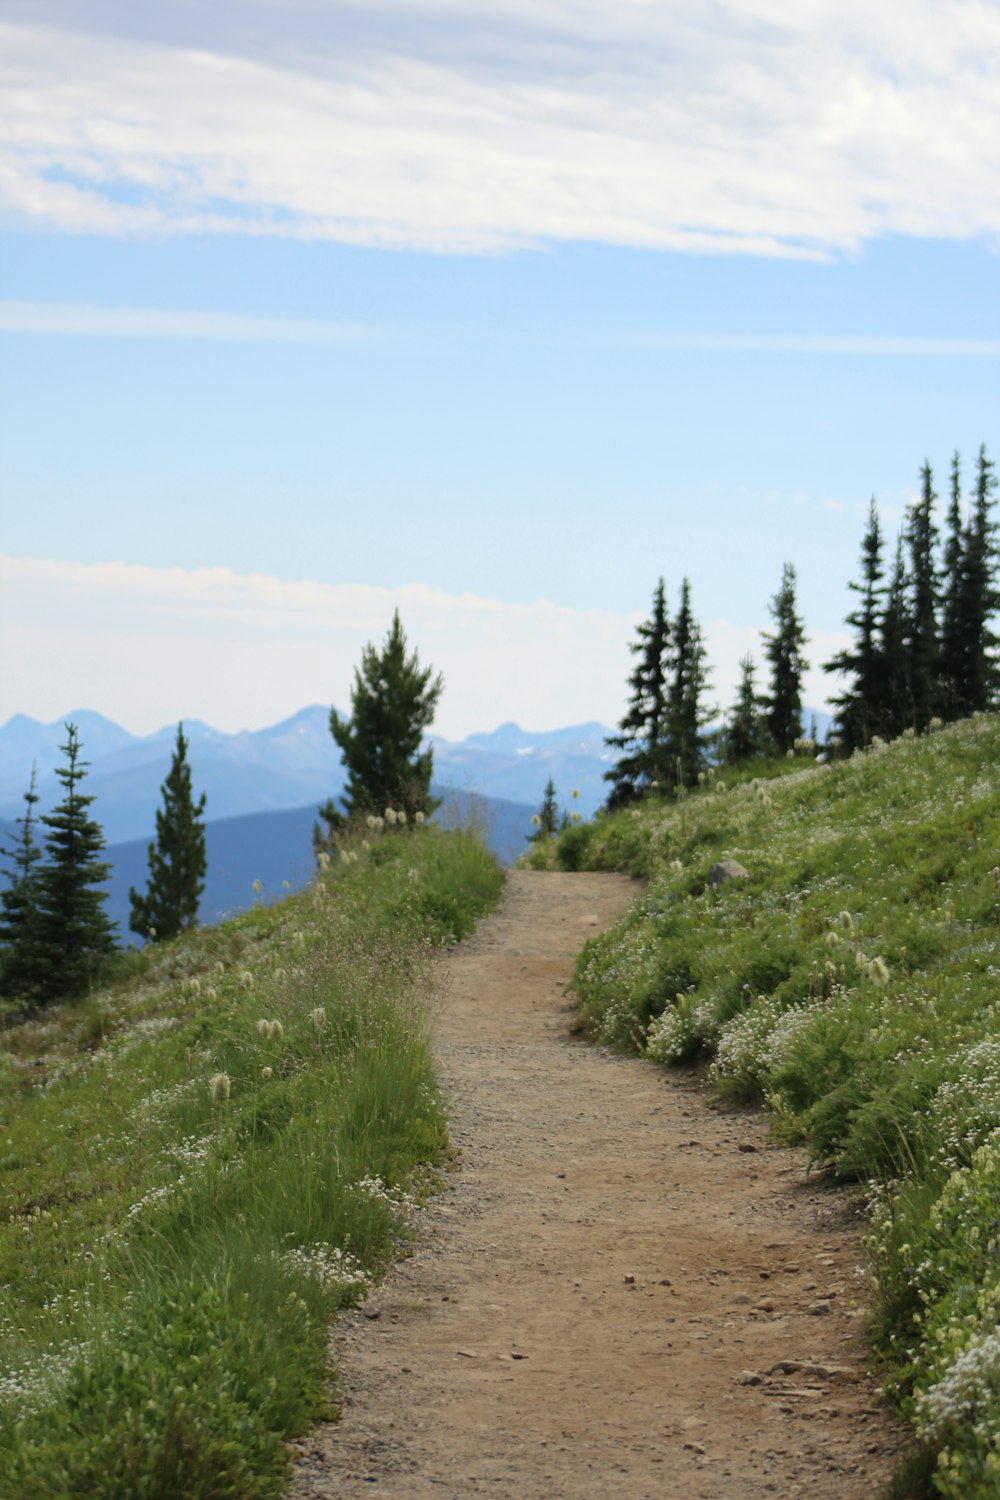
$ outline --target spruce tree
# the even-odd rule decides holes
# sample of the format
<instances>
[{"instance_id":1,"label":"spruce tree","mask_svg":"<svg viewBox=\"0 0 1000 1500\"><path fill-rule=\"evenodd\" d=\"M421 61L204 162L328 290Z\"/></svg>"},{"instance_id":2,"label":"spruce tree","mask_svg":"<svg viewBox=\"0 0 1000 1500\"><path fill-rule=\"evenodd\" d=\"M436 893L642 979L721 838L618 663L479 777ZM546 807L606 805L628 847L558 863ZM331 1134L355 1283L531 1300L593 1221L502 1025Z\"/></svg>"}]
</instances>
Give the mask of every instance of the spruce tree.
<instances>
[{"instance_id":1,"label":"spruce tree","mask_svg":"<svg viewBox=\"0 0 1000 1500\"><path fill-rule=\"evenodd\" d=\"M796 576L794 567L787 562L783 569L781 586L770 602L769 609L776 626L774 634L763 633L764 651L770 666L770 691L764 699L766 727L776 750L784 755L802 735L802 678L809 665L802 655L806 640L803 623L796 613Z\"/></svg>"},{"instance_id":2,"label":"spruce tree","mask_svg":"<svg viewBox=\"0 0 1000 1500\"><path fill-rule=\"evenodd\" d=\"M860 596L859 607L846 616L846 623L856 631L854 644L824 664L823 671L843 673L850 679L844 692L834 700L838 733L845 753L866 745L878 731L884 699L884 659L881 647L880 632L884 594L882 556L882 541L875 502L872 497L861 553L861 582L850 582L849 588Z\"/></svg>"},{"instance_id":3,"label":"spruce tree","mask_svg":"<svg viewBox=\"0 0 1000 1500\"><path fill-rule=\"evenodd\" d=\"M727 764L736 764L758 757L765 752L767 737L755 684L755 665L751 656L747 655L740 661L741 676L736 700L720 737L720 749L722 757Z\"/></svg>"},{"instance_id":4,"label":"spruce tree","mask_svg":"<svg viewBox=\"0 0 1000 1500\"><path fill-rule=\"evenodd\" d=\"M938 532L932 515L937 500L930 463L926 460L921 470L921 491L919 500L910 508L906 523L905 536L909 559L908 643L910 712L904 714L902 727L911 726L922 732L936 712L941 648L938 617L939 601L939 579L935 560Z\"/></svg>"},{"instance_id":5,"label":"spruce tree","mask_svg":"<svg viewBox=\"0 0 1000 1500\"><path fill-rule=\"evenodd\" d=\"M953 456L951 469L950 500L946 518L946 536L944 544L941 615L941 636L938 672L937 712L949 721L961 713L960 701L964 676L964 656L962 632L964 532L961 498L960 457L957 450Z\"/></svg>"},{"instance_id":6,"label":"spruce tree","mask_svg":"<svg viewBox=\"0 0 1000 1500\"><path fill-rule=\"evenodd\" d=\"M41 852L35 841L36 836L34 807L40 801L36 792L37 770L33 765L28 791L23 795L27 810L17 822L20 832L16 840L9 842L2 856L8 866L9 884L0 894L0 991L8 996L29 998L36 986L40 968L38 893L37 887Z\"/></svg>"},{"instance_id":7,"label":"spruce tree","mask_svg":"<svg viewBox=\"0 0 1000 1500\"><path fill-rule=\"evenodd\" d=\"M914 699L911 683L913 627L903 548L903 535L897 541L893 570L886 594L880 629L881 670L878 675L878 699L871 704L871 721L879 734L886 738L893 738L916 723Z\"/></svg>"},{"instance_id":8,"label":"spruce tree","mask_svg":"<svg viewBox=\"0 0 1000 1500\"><path fill-rule=\"evenodd\" d=\"M534 830L529 837L529 842L535 842L555 835L559 828L559 816L554 781L550 775L543 793L543 801L538 813L533 818Z\"/></svg>"},{"instance_id":9,"label":"spruce tree","mask_svg":"<svg viewBox=\"0 0 1000 1500\"><path fill-rule=\"evenodd\" d=\"M670 625L665 602L664 582L661 577L654 592L650 617L636 628L636 639L628 648L637 659L629 680L630 696L627 710L619 725L619 735L608 737L606 744L619 753L615 763L603 776L611 785L606 804L609 810L624 806L640 797L653 782L668 783L674 778L666 747L667 727L666 683L669 666Z\"/></svg>"},{"instance_id":10,"label":"spruce tree","mask_svg":"<svg viewBox=\"0 0 1000 1500\"><path fill-rule=\"evenodd\" d=\"M959 603L959 628L962 676L959 686L959 711L969 713L985 710L994 703L997 688L996 635L988 624L1000 604L997 588L997 566L996 525L991 518L997 481L994 463L986 457L986 448L982 444L977 459L976 481L970 513L964 536Z\"/></svg>"},{"instance_id":11,"label":"spruce tree","mask_svg":"<svg viewBox=\"0 0 1000 1500\"><path fill-rule=\"evenodd\" d=\"M347 785L342 795L343 811L330 799L318 810L328 827L326 842L351 817L381 814L388 808L412 816L431 812L438 803L430 796L433 750L421 750L425 732L431 723L444 680L430 668L421 669L417 652L407 655L407 643L397 610L381 651L370 643L363 650L360 666L355 669L350 719L343 719L332 708L329 725L347 771Z\"/></svg>"},{"instance_id":12,"label":"spruce tree","mask_svg":"<svg viewBox=\"0 0 1000 1500\"><path fill-rule=\"evenodd\" d=\"M710 715L703 707L702 698L707 686L706 653L700 626L692 612L689 581L686 577L682 583L680 606L672 630L671 673L667 691L667 718L666 761L677 786L693 787L707 763L707 740L703 730Z\"/></svg>"},{"instance_id":13,"label":"spruce tree","mask_svg":"<svg viewBox=\"0 0 1000 1500\"><path fill-rule=\"evenodd\" d=\"M37 875L40 959L36 991L40 998L80 995L98 976L115 947L113 926L103 909L108 893L98 888L106 882L111 867L98 858L106 843L99 825L87 813L95 798L79 791L88 766L80 757L81 750L75 725L67 724L67 743L61 747L67 763L55 770L65 795L57 807L40 821L49 830L45 842L45 856Z\"/></svg>"},{"instance_id":14,"label":"spruce tree","mask_svg":"<svg viewBox=\"0 0 1000 1500\"><path fill-rule=\"evenodd\" d=\"M141 896L133 887L129 890L131 930L148 939L164 941L195 925L206 872L206 844L203 817L206 799L204 793L196 804L192 798L191 771L186 759L188 746L180 722L170 769L162 788L163 807L156 812L156 840L148 846L149 875L146 894Z\"/></svg>"}]
</instances>

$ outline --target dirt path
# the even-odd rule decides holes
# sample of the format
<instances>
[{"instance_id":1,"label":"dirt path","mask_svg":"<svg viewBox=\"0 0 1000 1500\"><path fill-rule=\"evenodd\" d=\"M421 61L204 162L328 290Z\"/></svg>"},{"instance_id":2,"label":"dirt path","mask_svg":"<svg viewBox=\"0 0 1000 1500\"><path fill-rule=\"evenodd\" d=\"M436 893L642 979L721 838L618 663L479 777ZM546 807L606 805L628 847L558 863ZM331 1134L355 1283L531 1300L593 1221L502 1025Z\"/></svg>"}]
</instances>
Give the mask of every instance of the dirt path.
<instances>
[{"instance_id":1,"label":"dirt path","mask_svg":"<svg viewBox=\"0 0 1000 1500\"><path fill-rule=\"evenodd\" d=\"M765 1493L835 1500L871 1499L899 1455L902 1437L879 1409L864 1375L856 1269L860 1222L843 1197L807 1178L801 1153L769 1145L764 1118L720 1109L702 1081L605 1054L569 1037L565 984L582 941L625 909L636 889L622 876L513 873L500 911L445 960L438 1048L461 1160L447 1190L426 1209L416 1250L360 1308L338 1318L331 1339L344 1419L316 1430L300 1446L289 1500L378 1495L400 1500L487 1495L503 1500L653 1500L733 1500Z\"/></svg>"}]
</instances>

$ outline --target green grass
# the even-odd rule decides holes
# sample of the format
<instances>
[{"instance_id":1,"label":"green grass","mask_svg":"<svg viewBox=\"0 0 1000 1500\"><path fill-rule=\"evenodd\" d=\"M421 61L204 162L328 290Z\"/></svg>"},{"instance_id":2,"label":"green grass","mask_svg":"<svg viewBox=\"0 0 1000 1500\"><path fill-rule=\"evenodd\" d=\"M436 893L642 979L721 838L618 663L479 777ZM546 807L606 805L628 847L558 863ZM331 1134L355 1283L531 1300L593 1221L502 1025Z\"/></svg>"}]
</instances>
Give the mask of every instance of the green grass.
<instances>
[{"instance_id":1,"label":"green grass","mask_svg":"<svg viewBox=\"0 0 1000 1500\"><path fill-rule=\"evenodd\" d=\"M830 767L789 764L782 778L725 772L682 802L651 802L567 832L546 854L559 868L624 868L649 880L645 892L616 927L586 946L574 979L583 1026L594 1039L668 1065L705 1059L722 1092L768 1106L782 1137L805 1144L818 1168L871 1184L870 1254L874 1280L873 1340L891 1392L915 1423L919 1452L912 1472L928 1473L927 1492L962 1499L1000 1495L1000 923L1000 720L981 715L962 724L876 748ZM711 888L710 865L728 856L744 865L750 878Z\"/></svg>"},{"instance_id":2,"label":"green grass","mask_svg":"<svg viewBox=\"0 0 1000 1500\"><path fill-rule=\"evenodd\" d=\"M335 1309L358 1297L402 1246L410 1207L427 1188L448 1144L430 1056L425 1004L432 946L461 937L498 896L503 877L476 839L426 828L357 844L302 895L144 953L114 985L79 1004L56 1007L0 1031L0 1152L5 1212L0 1228L0 1410L0 1494L49 1500L81 1496L263 1500L281 1493L289 1466L285 1441L329 1410L325 1328Z\"/></svg>"}]
</instances>

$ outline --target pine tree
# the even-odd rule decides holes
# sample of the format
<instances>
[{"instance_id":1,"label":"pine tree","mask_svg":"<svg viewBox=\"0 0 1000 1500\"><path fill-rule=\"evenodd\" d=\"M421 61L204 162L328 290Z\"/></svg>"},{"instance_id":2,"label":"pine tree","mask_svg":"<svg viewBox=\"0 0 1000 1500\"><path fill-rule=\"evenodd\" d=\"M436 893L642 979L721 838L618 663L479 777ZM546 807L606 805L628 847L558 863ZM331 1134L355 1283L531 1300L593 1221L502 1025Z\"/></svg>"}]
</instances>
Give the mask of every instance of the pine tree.
<instances>
[{"instance_id":1,"label":"pine tree","mask_svg":"<svg viewBox=\"0 0 1000 1500\"><path fill-rule=\"evenodd\" d=\"M206 872L206 845L203 818L206 799L204 793L196 804L192 799L191 771L186 758L188 745L180 723L170 769L162 788L163 807L156 812L156 840L148 848L149 875L146 895L142 896L132 887L129 892L131 930L148 939L164 941L195 925Z\"/></svg>"},{"instance_id":2,"label":"pine tree","mask_svg":"<svg viewBox=\"0 0 1000 1500\"><path fill-rule=\"evenodd\" d=\"M702 729L711 715L702 707L702 698L707 686L706 652L700 627L692 612L689 581L686 577L682 583L680 608L673 624L670 679L667 692L667 715L666 760L677 786L693 787L707 763L707 741Z\"/></svg>"},{"instance_id":3,"label":"pine tree","mask_svg":"<svg viewBox=\"0 0 1000 1500\"><path fill-rule=\"evenodd\" d=\"M4 852L3 857L9 866L9 884L0 895L0 991L9 996L30 998L36 984L40 964L38 893L37 889L41 852L36 843L34 806L40 801L36 792L37 770L33 765L28 791L23 795L27 810L17 823L21 833Z\"/></svg>"},{"instance_id":4,"label":"pine tree","mask_svg":"<svg viewBox=\"0 0 1000 1500\"><path fill-rule=\"evenodd\" d=\"M839 653L824 666L823 671L842 673L852 679L840 697L834 700L839 737L845 754L866 745L879 729L879 720L884 700L884 660L879 636L884 592L880 581L883 577L881 536L874 497L870 504L867 528L862 542L860 583L851 582L848 587L860 596L860 606L846 617L846 623L856 631L855 645Z\"/></svg>"},{"instance_id":5,"label":"pine tree","mask_svg":"<svg viewBox=\"0 0 1000 1500\"><path fill-rule=\"evenodd\" d=\"M937 712L948 721L961 714L960 700L964 675L964 656L962 634L964 527L962 511L960 457L957 450L953 456L951 470L950 501L946 519L946 537L944 546L941 617L941 638L938 677Z\"/></svg>"},{"instance_id":6,"label":"pine tree","mask_svg":"<svg viewBox=\"0 0 1000 1500\"><path fill-rule=\"evenodd\" d=\"M995 656L997 637L990 628L989 621L1000 605L1000 595L997 590L997 564L996 527L991 515L997 482L994 463L986 457L985 445L981 445L977 461L976 483L969 517L964 536L959 603L959 632L961 647L962 676L958 691L960 713L970 713L987 709L996 698L997 668Z\"/></svg>"},{"instance_id":7,"label":"pine tree","mask_svg":"<svg viewBox=\"0 0 1000 1500\"><path fill-rule=\"evenodd\" d=\"M538 813L532 817L534 828L528 840L534 842L554 836L559 829L560 823L554 781L550 775L544 790L543 801Z\"/></svg>"},{"instance_id":8,"label":"pine tree","mask_svg":"<svg viewBox=\"0 0 1000 1500\"><path fill-rule=\"evenodd\" d=\"M612 785L606 802L609 811L638 799L655 781L666 785L674 779L665 748L667 725L666 687L669 659L670 627L665 600L664 582L661 577L654 592L650 617L636 628L637 639L628 648L637 660L629 679L630 697L626 712L619 726L619 735L608 737L606 744L619 753L616 763L603 777Z\"/></svg>"},{"instance_id":9,"label":"pine tree","mask_svg":"<svg viewBox=\"0 0 1000 1500\"><path fill-rule=\"evenodd\" d=\"M769 611L777 627L775 633L763 635L765 655L770 663L770 692L765 698L765 724L778 753L786 753L802 735L802 677L809 666L802 654L806 639L803 624L796 612L796 576L794 567L786 562L783 571L781 586L769 605Z\"/></svg>"},{"instance_id":10,"label":"pine tree","mask_svg":"<svg viewBox=\"0 0 1000 1500\"><path fill-rule=\"evenodd\" d=\"M913 708L904 717L901 727L911 726L922 732L936 712L941 648L938 619L939 597L939 579L935 561L938 533L933 517L936 500L930 463L926 460L921 470L921 492L919 500L910 508L906 523L905 536L909 557L909 618L908 623L909 693Z\"/></svg>"},{"instance_id":11,"label":"pine tree","mask_svg":"<svg viewBox=\"0 0 1000 1500\"><path fill-rule=\"evenodd\" d=\"M755 684L755 665L751 656L747 655L740 661L741 676L736 700L720 737L720 749L723 760L728 764L736 764L758 757L764 753L767 737Z\"/></svg>"},{"instance_id":12,"label":"pine tree","mask_svg":"<svg viewBox=\"0 0 1000 1500\"><path fill-rule=\"evenodd\" d=\"M879 734L886 738L893 738L915 723L915 709L911 681L913 625L909 597L910 591L905 566L902 534L897 540L893 570L886 594L880 629L881 670L878 675L878 700L872 703L871 720Z\"/></svg>"},{"instance_id":13,"label":"pine tree","mask_svg":"<svg viewBox=\"0 0 1000 1500\"><path fill-rule=\"evenodd\" d=\"M107 879L111 866L97 858L106 845L100 827L87 813L95 798L79 791L88 766L81 760L76 725L67 724L67 743L60 747L68 763L55 771L65 793L60 804L40 821L47 829L45 856L37 876L40 961L37 988L39 998L80 995L97 976L114 950L114 928L103 908L108 892L98 889Z\"/></svg>"},{"instance_id":14,"label":"pine tree","mask_svg":"<svg viewBox=\"0 0 1000 1500\"><path fill-rule=\"evenodd\" d=\"M433 754L431 748L421 751L421 745L443 687L443 678L430 668L421 670L417 651L407 656L407 643L397 610L381 651L370 643L363 650L360 667L356 668L351 695L351 718L343 720L333 708L330 717L331 734L342 753L348 781L342 797L344 812L338 809L331 798L318 810L328 828L327 841L350 817L382 814L388 807L409 817L432 812L437 803L430 795Z\"/></svg>"}]
</instances>

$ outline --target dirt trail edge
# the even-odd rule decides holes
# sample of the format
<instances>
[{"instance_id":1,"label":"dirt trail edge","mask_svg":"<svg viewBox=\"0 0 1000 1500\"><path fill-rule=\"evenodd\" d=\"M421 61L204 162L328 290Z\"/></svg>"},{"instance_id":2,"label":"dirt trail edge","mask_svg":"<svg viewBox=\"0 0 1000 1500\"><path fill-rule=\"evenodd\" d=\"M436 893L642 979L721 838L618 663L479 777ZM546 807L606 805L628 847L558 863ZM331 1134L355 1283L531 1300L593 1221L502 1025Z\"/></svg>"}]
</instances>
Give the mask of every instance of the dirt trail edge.
<instances>
[{"instance_id":1,"label":"dirt trail edge","mask_svg":"<svg viewBox=\"0 0 1000 1500\"><path fill-rule=\"evenodd\" d=\"M762 1492L843 1500L874 1496L898 1459L905 1438L879 1406L865 1377L857 1264L861 1222L846 1197L808 1178L802 1153L769 1144L766 1117L721 1108L703 1081L604 1053L569 1037L565 987L581 943L630 904L636 889L624 876L514 872L499 911L443 960L437 1046L461 1163L420 1219L418 1244L364 1305L337 1318L330 1337L343 1420L314 1429L299 1445L289 1500L379 1495L407 1500L485 1495L512 1500L757 1497Z\"/></svg>"}]
</instances>

